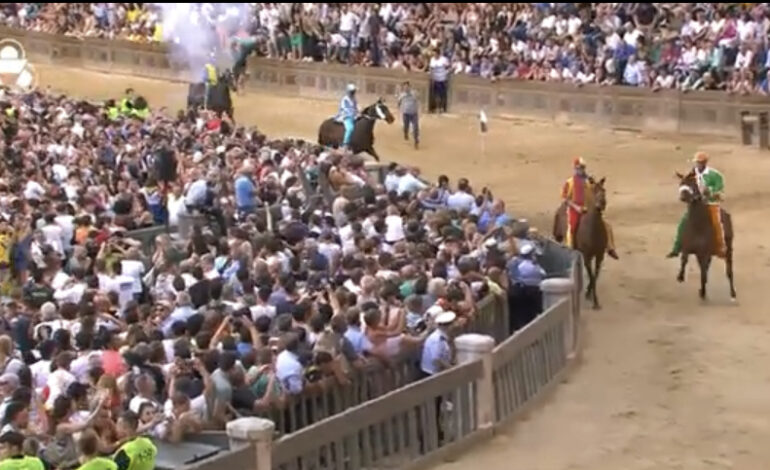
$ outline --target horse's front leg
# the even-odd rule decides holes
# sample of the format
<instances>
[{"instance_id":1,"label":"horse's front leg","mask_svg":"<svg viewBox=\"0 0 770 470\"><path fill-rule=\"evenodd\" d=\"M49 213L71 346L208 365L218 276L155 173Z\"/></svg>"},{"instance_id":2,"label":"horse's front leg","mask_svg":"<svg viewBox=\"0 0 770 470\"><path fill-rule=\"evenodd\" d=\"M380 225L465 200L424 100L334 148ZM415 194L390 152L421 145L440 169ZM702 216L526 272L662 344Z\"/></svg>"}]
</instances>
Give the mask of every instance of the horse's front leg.
<instances>
[{"instance_id":1,"label":"horse's front leg","mask_svg":"<svg viewBox=\"0 0 770 470\"><path fill-rule=\"evenodd\" d=\"M595 287L595 280L593 268L593 258L588 257L584 259L584 263L588 278L588 284L586 288L585 296L586 300L591 300L593 291Z\"/></svg>"},{"instance_id":2,"label":"horse's front leg","mask_svg":"<svg viewBox=\"0 0 770 470\"><path fill-rule=\"evenodd\" d=\"M367 153L371 154L377 162L380 162L380 158L376 151L375 151L373 147L372 147L367 150Z\"/></svg>"},{"instance_id":3,"label":"horse's front leg","mask_svg":"<svg viewBox=\"0 0 770 470\"><path fill-rule=\"evenodd\" d=\"M680 258L681 261L680 266L680 270L677 277L677 281L681 283L685 282L685 271L688 261L688 259L689 255L683 252L682 251Z\"/></svg>"},{"instance_id":4,"label":"horse's front leg","mask_svg":"<svg viewBox=\"0 0 770 470\"><path fill-rule=\"evenodd\" d=\"M708 272L710 267L711 261L711 256L699 256L698 261L700 266L701 276L701 285L699 295L702 300L706 300L706 286L708 278Z\"/></svg>"},{"instance_id":5,"label":"horse's front leg","mask_svg":"<svg viewBox=\"0 0 770 470\"><path fill-rule=\"evenodd\" d=\"M593 309L597 310L601 308L600 303L599 305L597 290L598 292L598 280L600 273L601 267L603 260L603 254L596 257L595 266L595 270L593 282L592 296L593 304Z\"/></svg>"}]
</instances>

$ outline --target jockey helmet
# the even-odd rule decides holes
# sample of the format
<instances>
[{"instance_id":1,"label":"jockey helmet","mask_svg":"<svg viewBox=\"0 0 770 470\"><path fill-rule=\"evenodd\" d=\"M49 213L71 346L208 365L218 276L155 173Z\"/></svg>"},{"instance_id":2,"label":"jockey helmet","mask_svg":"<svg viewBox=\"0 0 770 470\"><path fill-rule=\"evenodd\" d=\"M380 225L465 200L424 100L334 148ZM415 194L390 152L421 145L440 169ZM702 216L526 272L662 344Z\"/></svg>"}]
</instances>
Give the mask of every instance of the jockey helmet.
<instances>
[{"instance_id":1,"label":"jockey helmet","mask_svg":"<svg viewBox=\"0 0 770 470\"><path fill-rule=\"evenodd\" d=\"M709 157L705 152L699 151L694 155L693 162L696 163L708 163L709 159Z\"/></svg>"},{"instance_id":2,"label":"jockey helmet","mask_svg":"<svg viewBox=\"0 0 770 470\"><path fill-rule=\"evenodd\" d=\"M576 157L573 161L573 166L576 168L584 168L586 167L586 163L585 160L581 157Z\"/></svg>"},{"instance_id":3,"label":"jockey helmet","mask_svg":"<svg viewBox=\"0 0 770 470\"><path fill-rule=\"evenodd\" d=\"M355 92L357 89L355 84L351 83L349 83L346 88L346 91L349 93Z\"/></svg>"}]
</instances>

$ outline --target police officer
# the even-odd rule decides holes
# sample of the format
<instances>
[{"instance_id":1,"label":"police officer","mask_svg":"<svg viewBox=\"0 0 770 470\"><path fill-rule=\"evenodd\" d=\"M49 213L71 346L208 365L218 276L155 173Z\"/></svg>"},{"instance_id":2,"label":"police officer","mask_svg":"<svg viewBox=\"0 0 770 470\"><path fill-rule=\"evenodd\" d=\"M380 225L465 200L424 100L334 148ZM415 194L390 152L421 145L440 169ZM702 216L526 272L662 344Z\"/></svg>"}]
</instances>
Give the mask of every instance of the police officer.
<instances>
[{"instance_id":1,"label":"police officer","mask_svg":"<svg viewBox=\"0 0 770 470\"><path fill-rule=\"evenodd\" d=\"M435 317L436 329L427 338L423 346L420 367L421 373L423 378L427 378L451 367L452 359L452 352L451 339L449 333L449 328L456 318L455 312L443 312Z\"/></svg>"},{"instance_id":2,"label":"police officer","mask_svg":"<svg viewBox=\"0 0 770 470\"><path fill-rule=\"evenodd\" d=\"M435 318L436 329L427 337L423 346L421 357L420 366L421 377L425 379L451 367L453 356L453 349L452 340L449 331L452 324L456 319L456 313L449 311L438 313ZM435 398L436 427L439 443L443 440L443 433L441 416L443 401L442 395Z\"/></svg>"},{"instance_id":3,"label":"police officer","mask_svg":"<svg viewBox=\"0 0 770 470\"><path fill-rule=\"evenodd\" d=\"M133 88L127 88L125 91L125 96L120 102L120 106L119 106L121 114L126 115L126 116L130 115L134 107L134 101L135 97Z\"/></svg>"},{"instance_id":4,"label":"police officer","mask_svg":"<svg viewBox=\"0 0 770 470\"><path fill-rule=\"evenodd\" d=\"M137 435L137 431L139 419L137 415L130 411L126 411L121 416L117 424L117 430L119 437L127 442L120 447L113 458L118 470L154 470L157 453L157 449L153 442L147 437Z\"/></svg>"},{"instance_id":5,"label":"police officer","mask_svg":"<svg viewBox=\"0 0 770 470\"><path fill-rule=\"evenodd\" d=\"M80 455L81 466L76 470L118 470L118 465L111 459L99 456L99 439L95 431L91 429L88 429L81 434L81 436L78 441L78 448Z\"/></svg>"},{"instance_id":6,"label":"police officer","mask_svg":"<svg viewBox=\"0 0 770 470\"><path fill-rule=\"evenodd\" d=\"M513 331L525 326L537 316L542 311L542 294L540 290L540 286L546 275L545 270L537 263L534 245L530 242L523 242L519 250L519 256L511 261L508 267L509 281L512 287L510 294L510 325Z\"/></svg>"},{"instance_id":7,"label":"police officer","mask_svg":"<svg viewBox=\"0 0 770 470\"><path fill-rule=\"evenodd\" d=\"M2 461L0 461L0 470L44 470L45 466L40 458L24 455L23 449L25 438L21 433L11 431L3 434L0 438L0 446L2 446Z\"/></svg>"}]
</instances>

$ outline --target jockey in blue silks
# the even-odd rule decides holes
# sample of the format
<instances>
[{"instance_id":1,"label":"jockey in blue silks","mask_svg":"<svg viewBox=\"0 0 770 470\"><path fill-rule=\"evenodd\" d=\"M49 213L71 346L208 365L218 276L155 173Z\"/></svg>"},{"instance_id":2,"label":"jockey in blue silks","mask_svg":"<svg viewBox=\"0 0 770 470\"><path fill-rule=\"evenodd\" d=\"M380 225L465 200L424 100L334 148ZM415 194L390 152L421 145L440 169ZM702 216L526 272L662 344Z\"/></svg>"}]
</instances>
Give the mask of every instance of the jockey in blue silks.
<instances>
[{"instance_id":1,"label":"jockey in blue silks","mask_svg":"<svg viewBox=\"0 0 770 470\"><path fill-rule=\"evenodd\" d=\"M351 83L346 86L346 93L341 99L338 113L335 119L339 122L343 123L345 129L343 141L343 146L348 147L354 129L355 121L358 115L358 108L355 95L356 91L356 86Z\"/></svg>"}]
</instances>

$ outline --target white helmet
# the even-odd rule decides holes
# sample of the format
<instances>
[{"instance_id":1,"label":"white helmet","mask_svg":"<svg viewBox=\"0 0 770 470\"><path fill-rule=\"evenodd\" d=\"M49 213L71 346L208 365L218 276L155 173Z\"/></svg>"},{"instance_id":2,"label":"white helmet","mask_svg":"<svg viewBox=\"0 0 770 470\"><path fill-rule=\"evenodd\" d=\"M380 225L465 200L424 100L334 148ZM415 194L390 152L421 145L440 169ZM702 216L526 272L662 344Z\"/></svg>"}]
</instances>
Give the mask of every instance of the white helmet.
<instances>
[{"instance_id":1,"label":"white helmet","mask_svg":"<svg viewBox=\"0 0 770 470\"><path fill-rule=\"evenodd\" d=\"M351 83L349 83L346 88L346 89L348 93L355 92L357 89L355 84Z\"/></svg>"}]
</instances>

